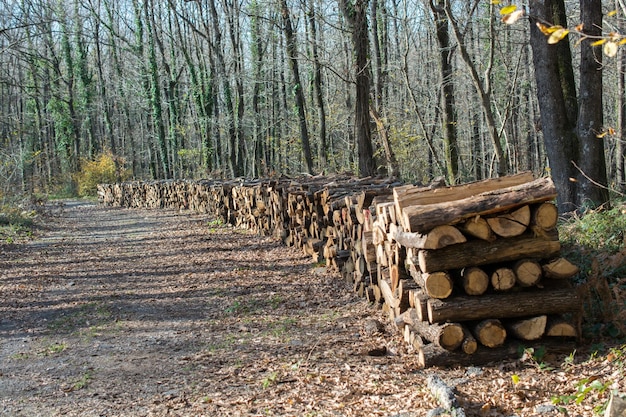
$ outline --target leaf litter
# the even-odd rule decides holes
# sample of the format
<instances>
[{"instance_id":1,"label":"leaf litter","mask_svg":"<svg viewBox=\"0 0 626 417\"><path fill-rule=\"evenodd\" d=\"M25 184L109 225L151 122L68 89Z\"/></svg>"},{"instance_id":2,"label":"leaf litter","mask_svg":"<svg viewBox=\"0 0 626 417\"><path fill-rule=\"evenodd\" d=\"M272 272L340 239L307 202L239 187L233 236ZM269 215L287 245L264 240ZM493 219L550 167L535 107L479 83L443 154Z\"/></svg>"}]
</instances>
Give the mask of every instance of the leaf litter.
<instances>
[{"instance_id":1,"label":"leaf litter","mask_svg":"<svg viewBox=\"0 0 626 417\"><path fill-rule=\"evenodd\" d=\"M569 415L592 416L606 400L610 390L626 391L623 375L625 353L565 363L562 358L515 360L480 368L418 369L417 359L383 313L352 293L335 274L317 268L307 256L272 239L214 223L208 215L175 212L104 208L89 204L69 202L50 213L43 237L28 243L0 247L0 414L12 416L383 416L422 416L438 406L426 387L426 378L434 372L455 388L466 415L495 416ZM588 390L580 401L572 401L584 378L601 380L607 390ZM379 331L368 331L366 324L373 319L383 324ZM378 357L367 353L382 352Z\"/></svg>"}]
</instances>

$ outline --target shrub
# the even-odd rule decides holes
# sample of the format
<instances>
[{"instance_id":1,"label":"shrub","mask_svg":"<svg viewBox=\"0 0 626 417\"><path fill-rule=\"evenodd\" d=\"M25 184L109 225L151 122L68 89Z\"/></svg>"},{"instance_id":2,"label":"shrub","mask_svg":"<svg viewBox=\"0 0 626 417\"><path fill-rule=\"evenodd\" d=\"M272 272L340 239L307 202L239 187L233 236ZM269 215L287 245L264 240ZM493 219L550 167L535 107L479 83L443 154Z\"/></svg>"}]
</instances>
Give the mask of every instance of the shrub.
<instances>
[{"instance_id":1,"label":"shrub","mask_svg":"<svg viewBox=\"0 0 626 417\"><path fill-rule=\"evenodd\" d=\"M608 210L589 211L582 216L572 218L560 226L559 232L563 247L564 256L579 266L581 270L578 279L579 289L583 302L584 317L583 328L586 337L594 339L605 337L619 338L626 336L626 207L623 202Z\"/></svg>"},{"instance_id":2,"label":"shrub","mask_svg":"<svg viewBox=\"0 0 626 417\"><path fill-rule=\"evenodd\" d=\"M83 160L81 171L75 177L79 196L96 196L97 185L101 183L111 183L124 180L128 177L128 172L122 168L124 162L114 156L108 151L97 156L93 161L87 160Z\"/></svg>"}]
</instances>

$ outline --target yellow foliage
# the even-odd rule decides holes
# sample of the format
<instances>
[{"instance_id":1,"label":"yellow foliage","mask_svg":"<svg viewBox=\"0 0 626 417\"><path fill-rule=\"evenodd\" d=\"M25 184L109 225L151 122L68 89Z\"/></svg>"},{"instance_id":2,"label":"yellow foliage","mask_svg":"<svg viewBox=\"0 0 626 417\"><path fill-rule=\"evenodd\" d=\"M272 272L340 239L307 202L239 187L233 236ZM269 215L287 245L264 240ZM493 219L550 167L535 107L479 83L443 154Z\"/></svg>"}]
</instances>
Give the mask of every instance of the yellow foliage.
<instances>
[{"instance_id":1,"label":"yellow foliage","mask_svg":"<svg viewBox=\"0 0 626 417\"><path fill-rule=\"evenodd\" d=\"M516 11L517 7L516 5L510 5L506 6L501 9L500 10L500 14L503 15L507 15Z\"/></svg>"},{"instance_id":2,"label":"yellow foliage","mask_svg":"<svg viewBox=\"0 0 626 417\"><path fill-rule=\"evenodd\" d=\"M99 155L93 160L84 160L82 163L81 171L75 175L79 196L95 196L97 189L97 185L101 183L111 183L126 179L129 171L122 169L123 161L117 160L110 152L106 152Z\"/></svg>"}]
</instances>

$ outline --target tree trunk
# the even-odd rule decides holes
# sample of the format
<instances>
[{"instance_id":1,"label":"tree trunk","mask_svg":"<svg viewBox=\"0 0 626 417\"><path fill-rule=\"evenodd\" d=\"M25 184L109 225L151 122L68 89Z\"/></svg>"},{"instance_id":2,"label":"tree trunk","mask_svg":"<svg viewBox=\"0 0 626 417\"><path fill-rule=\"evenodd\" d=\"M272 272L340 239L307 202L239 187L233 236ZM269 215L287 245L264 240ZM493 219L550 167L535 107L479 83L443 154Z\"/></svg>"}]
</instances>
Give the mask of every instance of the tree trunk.
<instances>
[{"instance_id":1,"label":"tree trunk","mask_svg":"<svg viewBox=\"0 0 626 417\"><path fill-rule=\"evenodd\" d=\"M315 17L314 0L309 0L308 22L311 34L311 49L313 64L313 84L315 100L318 112L318 125L319 147L318 155L319 161L320 170L326 170L328 163L328 157L326 125L326 110L323 96L322 85L322 76L318 50L318 44L317 25Z\"/></svg>"},{"instance_id":2,"label":"tree trunk","mask_svg":"<svg viewBox=\"0 0 626 417\"><path fill-rule=\"evenodd\" d=\"M457 126L456 107L454 93L452 55L453 50L450 45L448 26L448 19L443 8L445 0L437 0L437 5L431 0L430 5L435 21L437 43L439 48L440 68L443 100L444 152L448 181L451 185L455 184L458 178L459 172L459 160L457 140Z\"/></svg>"},{"instance_id":3,"label":"tree trunk","mask_svg":"<svg viewBox=\"0 0 626 417\"><path fill-rule=\"evenodd\" d=\"M604 150L604 140L598 138L598 134L603 130L602 54L592 46L590 40L585 40L580 44L581 52L579 101L579 110L577 124L577 131L580 143L579 158L581 171L577 177L578 181L577 205L581 207L590 206L594 208L608 202L609 198L607 186L606 166ZM584 26L583 32L592 38L602 36L602 0L580 0L581 21Z\"/></svg>"},{"instance_id":4,"label":"tree trunk","mask_svg":"<svg viewBox=\"0 0 626 417\"><path fill-rule=\"evenodd\" d=\"M313 174L313 164L306 118L304 106L305 100L300 77L298 61L297 41L293 32L289 9L286 0L281 0L281 10L283 21L283 29L286 40L286 46L289 63L292 73L294 86L293 90L295 97L295 103L298 115L299 122L301 143L304 155L305 165L307 173Z\"/></svg>"},{"instance_id":5,"label":"tree trunk","mask_svg":"<svg viewBox=\"0 0 626 417\"><path fill-rule=\"evenodd\" d=\"M340 6L351 28L352 34L352 41L354 52L356 87L355 120L355 133L357 137L359 175L363 177L375 175L376 165L374 160L371 134L369 110L370 82L370 71L368 59L369 49L369 44L367 14L367 0L355 0L353 4L346 0L339 0Z\"/></svg>"},{"instance_id":6,"label":"tree trunk","mask_svg":"<svg viewBox=\"0 0 626 417\"><path fill-rule=\"evenodd\" d=\"M530 41L533 53L533 61L537 86L537 95L541 117L541 124L546 150L550 164L550 172L558 192L557 201L560 214L576 209L576 185L569 179L578 177L571 161L577 161L578 139L574 131L577 111L575 104L575 88L570 58L568 66L569 44L566 40L553 45L548 44L546 37L535 24L539 22L552 22L566 27L566 22L562 20L565 12L563 0L534 0L529 3L530 9Z\"/></svg>"}]
</instances>

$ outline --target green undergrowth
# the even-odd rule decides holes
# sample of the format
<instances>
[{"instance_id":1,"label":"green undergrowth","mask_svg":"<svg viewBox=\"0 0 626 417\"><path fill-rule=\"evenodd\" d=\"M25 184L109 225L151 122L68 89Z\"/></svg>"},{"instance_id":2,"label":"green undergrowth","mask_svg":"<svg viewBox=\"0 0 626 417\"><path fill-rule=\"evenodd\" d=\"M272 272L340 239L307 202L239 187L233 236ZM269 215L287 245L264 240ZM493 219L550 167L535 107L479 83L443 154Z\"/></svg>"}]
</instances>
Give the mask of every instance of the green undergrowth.
<instances>
[{"instance_id":1,"label":"green undergrowth","mask_svg":"<svg viewBox=\"0 0 626 417\"><path fill-rule=\"evenodd\" d=\"M597 210L574 216L561 223L559 227L559 234L562 244L562 255L580 268L580 272L575 280L580 289L584 304L583 329L585 338L595 340L607 337L619 340L626 340L626 202L621 201L608 210Z\"/></svg>"},{"instance_id":2,"label":"green undergrowth","mask_svg":"<svg viewBox=\"0 0 626 417\"><path fill-rule=\"evenodd\" d=\"M33 235L33 231L38 214L36 210L28 208L24 208L22 205L14 203L5 203L0 205L0 244L13 244L25 239L30 239Z\"/></svg>"}]
</instances>

